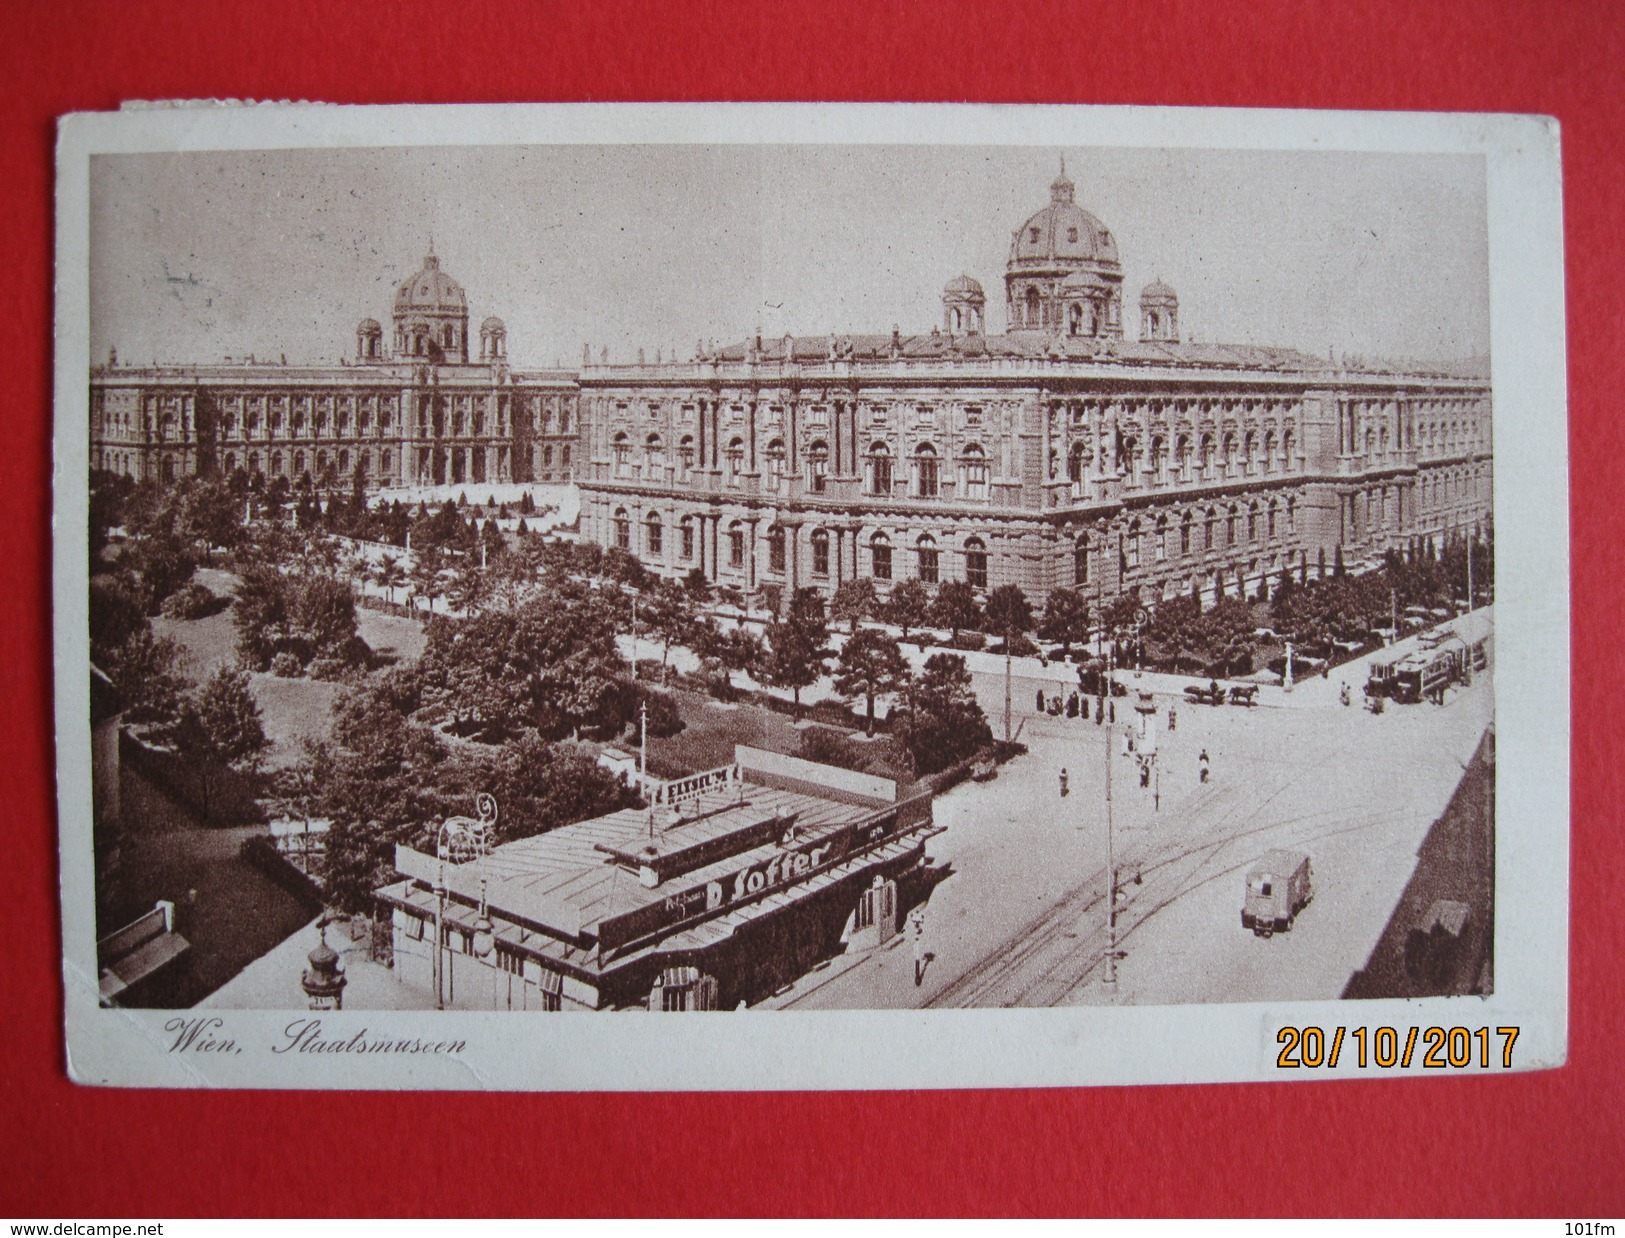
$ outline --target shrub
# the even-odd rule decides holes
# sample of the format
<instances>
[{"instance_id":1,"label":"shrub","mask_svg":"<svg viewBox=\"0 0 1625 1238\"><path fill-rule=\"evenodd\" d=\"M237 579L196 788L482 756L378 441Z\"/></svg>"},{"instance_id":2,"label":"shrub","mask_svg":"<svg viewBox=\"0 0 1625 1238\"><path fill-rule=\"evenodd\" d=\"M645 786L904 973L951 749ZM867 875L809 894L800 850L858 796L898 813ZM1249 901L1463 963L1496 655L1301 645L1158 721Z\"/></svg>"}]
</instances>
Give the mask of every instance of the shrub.
<instances>
[{"instance_id":1,"label":"shrub","mask_svg":"<svg viewBox=\"0 0 1625 1238\"><path fill-rule=\"evenodd\" d=\"M222 599L201 583L193 580L163 600L161 611L167 617L189 620L201 619L215 613L222 608Z\"/></svg>"},{"instance_id":2,"label":"shrub","mask_svg":"<svg viewBox=\"0 0 1625 1238\"><path fill-rule=\"evenodd\" d=\"M1023 657L1040 656L1040 649L1028 636L1017 633L1010 642L1010 651L1013 656ZM1004 654L1004 641L1000 640L992 648L993 653Z\"/></svg>"},{"instance_id":3,"label":"shrub","mask_svg":"<svg viewBox=\"0 0 1625 1238\"><path fill-rule=\"evenodd\" d=\"M948 642L948 647L960 651L976 651L984 649L987 643L987 637L980 632L962 631Z\"/></svg>"},{"instance_id":4,"label":"shrub","mask_svg":"<svg viewBox=\"0 0 1625 1238\"><path fill-rule=\"evenodd\" d=\"M294 653L285 651L277 654L270 661L270 673L276 676L286 678L296 678L302 674L303 668L299 658Z\"/></svg>"},{"instance_id":5,"label":"shrub","mask_svg":"<svg viewBox=\"0 0 1625 1238\"><path fill-rule=\"evenodd\" d=\"M654 688L640 687L638 695L638 705L647 707L647 732L651 738L664 738L678 734L685 727L676 698L671 694ZM634 726L638 726L638 717L634 715Z\"/></svg>"}]
</instances>

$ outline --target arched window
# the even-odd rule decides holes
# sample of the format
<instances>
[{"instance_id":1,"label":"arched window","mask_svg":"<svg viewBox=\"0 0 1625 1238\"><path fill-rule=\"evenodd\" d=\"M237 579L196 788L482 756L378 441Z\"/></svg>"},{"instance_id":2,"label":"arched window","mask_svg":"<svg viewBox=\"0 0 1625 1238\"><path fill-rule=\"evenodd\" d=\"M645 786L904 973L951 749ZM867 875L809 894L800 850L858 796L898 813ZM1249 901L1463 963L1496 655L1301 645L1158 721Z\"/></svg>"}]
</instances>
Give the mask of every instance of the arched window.
<instances>
[{"instance_id":1,"label":"arched window","mask_svg":"<svg viewBox=\"0 0 1625 1238\"><path fill-rule=\"evenodd\" d=\"M1192 534L1194 521L1193 512L1186 511L1183 516L1180 528L1180 555L1189 555L1192 550Z\"/></svg>"},{"instance_id":2,"label":"arched window","mask_svg":"<svg viewBox=\"0 0 1625 1238\"><path fill-rule=\"evenodd\" d=\"M1033 327L1041 325L1040 316L1040 295L1036 287L1029 286L1025 295L1026 315L1025 320L1026 326Z\"/></svg>"},{"instance_id":3,"label":"arched window","mask_svg":"<svg viewBox=\"0 0 1625 1238\"><path fill-rule=\"evenodd\" d=\"M1165 443L1162 436L1158 435L1151 438L1147 467L1154 480L1160 480L1163 468L1165 451Z\"/></svg>"},{"instance_id":4,"label":"arched window","mask_svg":"<svg viewBox=\"0 0 1625 1238\"><path fill-rule=\"evenodd\" d=\"M1077 336L1083 333L1085 316L1083 306L1077 302L1069 306L1068 317L1068 330L1070 335Z\"/></svg>"},{"instance_id":5,"label":"arched window","mask_svg":"<svg viewBox=\"0 0 1625 1238\"><path fill-rule=\"evenodd\" d=\"M729 566L735 568L743 568L745 560L745 533L742 524L736 521L730 526L727 536L729 551Z\"/></svg>"},{"instance_id":6,"label":"arched window","mask_svg":"<svg viewBox=\"0 0 1625 1238\"><path fill-rule=\"evenodd\" d=\"M967 498L980 500L988 497L989 469L985 453L979 445L971 444L965 447L963 457L964 479L964 493Z\"/></svg>"},{"instance_id":7,"label":"arched window","mask_svg":"<svg viewBox=\"0 0 1625 1238\"><path fill-rule=\"evenodd\" d=\"M649 476L656 476L658 471L664 468L665 460L662 440L660 434L651 434L646 437L645 450L646 460Z\"/></svg>"},{"instance_id":8,"label":"arched window","mask_svg":"<svg viewBox=\"0 0 1625 1238\"><path fill-rule=\"evenodd\" d=\"M939 581L939 553L935 540L928 534L920 536L917 542L917 553L918 559L917 576L920 581L933 585Z\"/></svg>"},{"instance_id":9,"label":"arched window","mask_svg":"<svg viewBox=\"0 0 1625 1238\"><path fill-rule=\"evenodd\" d=\"M270 457L271 465L271 476L276 477L283 476L283 455L279 452L273 452Z\"/></svg>"},{"instance_id":10,"label":"arched window","mask_svg":"<svg viewBox=\"0 0 1625 1238\"><path fill-rule=\"evenodd\" d=\"M1256 462L1255 456L1257 441L1255 433L1250 430L1245 433L1243 441L1243 465L1245 472L1255 472Z\"/></svg>"},{"instance_id":11,"label":"arched window","mask_svg":"<svg viewBox=\"0 0 1625 1238\"><path fill-rule=\"evenodd\" d=\"M695 530L693 517L683 516L679 523L679 545L680 557L685 561L693 561L695 548Z\"/></svg>"},{"instance_id":12,"label":"arched window","mask_svg":"<svg viewBox=\"0 0 1625 1238\"><path fill-rule=\"evenodd\" d=\"M1138 569L1140 561L1140 546L1141 526L1139 520L1135 519L1130 523L1124 545L1124 557L1126 569Z\"/></svg>"},{"instance_id":13,"label":"arched window","mask_svg":"<svg viewBox=\"0 0 1625 1238\"><path fill-rule=\"evenodd\" d=\"M1212 463L1214 441L1212 433L1203 433L1200 440L1198 462L1200 478L1206 479Z\"/></svg>"},{"instance_id":14,"label":"arched window","mask_svg":"<svg viewBox=\"0 0 1625 1238\"><path fill-rule=\"evenodd\" d=\"M296 479L302 476L306 473L305 455L302 450L294 453L293 464L293 473Z\"/></svg>"},{"instance_id":15,"label":"arched window","mask_svg":"<svg viewBox=\"0 0 1625 1238\"><path fill-rule=\"evenodd\" d=\"M1282 437L1282 458L1283 470L1289 471L1292 467L1292 460L1294 444L1294 434L1290 427L1283 430Z\"/></svg>"},{"instance_id":16,"label":"arched window","mask_svg":"<svg viewBox=\"0 0 1625 1238\"><path fill-rule=\"evenodd\" d=\"M872 537L870 543L872 569L871 574L876 579L889 581L892 577L892 550L889 539L885 534L876 532Z\"/></svg>"},{"instance_id":17,"label":"arched window","mask_svg":"<svg viewBox=\"0 0 1625 1238\"><path fill-rule=\"evenodd\" d=\"M616 477L625 477L629 475L630 467L630 449L629 438L625 432L617 432L613 438L612 445L613 459Z\"/></svg>"},{"instance_id":18,"label":"arched window","mask_svg":"<svg viewBox=\"0 0 1625 1238\"><path fill-rule=\"evenodd\" d=\"M967 582L977 589L986 589L988 582L988 556L985 544L981 539L973 537L965 541L966 577Z\"/></svg>"},{"instance_id":19,"label":"arched window","mask_svg":"<svg viewBox=\"0 0 1625 1238\"><path fill-rule=\"evenodd\" d=\"M743 469L744 455L744 444L742 439L737 436L728 441L725 451L727 476L729 484L736 486L740 484L740 475Z\"/></svg>"},{"instance_id":20,"label":"arched window","mask_svg":"<svg viewBox=\"0 0 1625 1238\"><path fill-rule=\"evenodd\" d=\"M1238 528L1238 515L1236 506L1232 505L1227 508L1226 519L1226 547L1232 547L1236 545Z\"/></svg>"},{"instance_id":21,"label":"arched window","mask_svg":"<svg viewBox=\"0 0 1625 1238\"><path fill-rule=\"evenodd\" d=\"M337 462L338 470L341 475L349 473L349 453L347 449L341 449L338 453L338 460Z\"/></svg>"},{"instance_id":22,"label":"arched window","mask_svg":"<svg viewBox=\"0 0 1625 1238\"><path fill-rule=\"evenodd\" d=\"M1181 434L1176 437L1173 461L1174 467L1182 479L1188 472L1191 461L1191 441L1189 435Z\"/></svg>"},{"instance_id":23,"label":"arched window","mask_svg":"<svg viewBox=\"0 0 1625 1238\"><path fill-rule=\"evenodd\" d=\"M630 551L631 547L631 522L626 509L620 508L615 511L613 519L615 545L620 549Z\"/></svg>"},{"instance_id":24,"label":"arched window","mask_svg":"<svg viewBox=\"0 0 1625 1238\"><path fill-rule=\"evenodd\" d=\"M807 448L807 464L809 488L814 493L824 493L829 456L828 444L822 440L814 440Z\"/></svg>"},{"instance_id":25,"label":"arched window","mask_svg":"<svg viewBox=\"0 0 1625 1238\"><path fill-rule=\"evenodd\" d=\"M224 473L229 477L236 469L236 458L235 453L229 452L225 455L222 468Z\"/></svg>"},{"instance_id":26,"label":"arched window","mask_svg":"<svg viewBox=\"0 0 1625 1238\"><path fill-rule=\"evenodd\" d=\"M869 493L878 496L891 496L893 479L891 451L885 443L876 442L871 444L869 451Z\"/></svg>"},{"instance_id":27,"label":"arched window","mask_svg":"<svg viewBox=\"0 0 1625 1238\"><path fill-rule=\"evenodd\" d=\"M1248 504L1247 535L1249 542L1254 542L1258 540L1259 532L1258 516L1259 512L1257 501Z\"/></svg>"},{"instance_id":28,"label":"arched window","mask_svg":"<svg viewBox=\"0 0 1625 1238\"><path fill-rule=\"evenodd\" d=\"M1167 520L1165 516L1158 516L1155 525L1155 558L1157 562L1164 562L1167 558Z\"/></svg>"},{"instance_id":29,"label":"arched window","mask_svg":"<svg viewBox=\"0 0 1625 1238\"><path fill-rule=\"evenodd\" d=\"M380 461L381 461L380 468L382 473L389 474L392 467L392 454L390 450L386 449L381 452Z\"/></svg>"},{"instance_id":30,"label":"arched window","mask_svg":"<svg viewBox=\"0 0 1625 1238\"><path fill-rule=\"evenodd\" d=\"M766 446L765 453L771 486L776 490L783 476L786 454L784 441L779 438L773 438Z\"/></svg>"},{"instance_id":31,"label":"arched window","mask_svg":"<svg viewBox=\"0 0 1625 1238\"><path fill-rule=\"evenodd\" d=\"M1263 465L1265 473L1273 471L1275 462L1276 438L1273 431L1265 431L1263 443Z\"/></svg>"},{"instance_id":32,"label":"arched window","mask_svg":"<svg viewBox=\"0 0 1625 1238\"><path fill-rule=\"evenodd\" d=\"M828 532L822 529L815 529L811 535L810 540L812 555L812 573L816 576L828 576L830 568L830 541Z\"/></svg>"},{"instance_id":33,"label":"arched window","mask_svg":"<svg viewBox=\"0 0 1625 1238\"><path fill-rule=\"evenodd\" d=\"M1269 502L1267 510L1266 536L1272 539L1277 536L1277 500L1272 498Z\"/></svg>"},{"instance_id":34,"label":"arched window","mask_svg":"<svg viewBox=\"0 0 1625 1238\"><path fill-rule=\"evenodd\" d=\"M1088 535L1082 532L1078 537L1074 545L1073 562L1074 584L1078 586L1087 585L1089 581L1090 569L1090 549Z\"/></svg>"},{"instance_id":35,"label":"arched window","mask_svg":"<svg viewBox=\"0 0 1625 1238\"><path fill-rule=\"evenodd\" d=\"M1221 464L1224 476L1231 476L1235 462L1235 433L1226 431L1223 436L1221 443Z\"/></svg>"},{"instance_id":36,"label":"arched window","mask_svg":"<svg viewBox=\"0 0 1625 1238\"><path fill-rule=\"evenodd\" d=\"M695 447L693 435L684 435L679 443L678 454L680 476L685 478L693 467L695 455Z\"/></svg>"},{"instance_id":37,"label":"arched window","mask_svg":"<svg viewBox=\"0 0 1625 1238\"><path fill-rule=\"evenodd\" d=\"M551 468L554 460L554 451L552 445L543 445L542 452L542 460L545 468Z\"/></svg>"},{"instance_id":38,"label":"arched window","mask_svg":"<svg viewBox=\"0 0 1625 1238\"><path fill-rule=\"evenodd\" d=\"M929 443L922 443L915 448L916 492L919 497L926 498L937 497L940 487L940 478L939 463L935 448Z\"/></svg>"},{"instance_id":39,"label":"arched window","mask_svg":"<svg viewBox=\"0 0 1625 1238\"><path fill-rule=\"evenodd\" d=\"M450 349L454 347L456 342L456 337L455 328L448 324L443 328L442 339L442 343L445 348Z\"/></svg>"},{"instance_id":40,"label":"arched window","mask_svg":"<svg viewBox=\"0 0 1625 1238\"><path fill-rule=\"evenodd\" d=\"M784 529L776 524L769 531L767 536L769 556L769 571L776 573L784 573L786 566L786 537Z\"/></svg>"},{"instance_id":41,"label":"arched window","mask_svg":"<svg viewBox=\"0 0 1625 1238\"><path fill-rule=\"evenodd\" d=\"M645 519L645 540L646 552L651 556L659 556L663 554L663 522L658 512L650 510Z\"/></svg>"},{"instance_id":42,"label":"arched window","mask_svg":"<svg viewBox=\"0 0 1625 1238\"><path fill-rule=\"evenodd\" d=\"M1287 501L1285 515L1287 535L1295 534L1295 515L1296 501L1295 497L1289 497Z\"/></svg>"},{"instance_id":43,"label":"arched window","mask_svg":"<svg viewBox=\"0 0 1625 1238\"><path fill-rule=\"evenodd\" d=\"M259 454L256 452L250 452L247 458L247 472L252 476L258 476L261 471L261 463Z\"/></svg>"}]
</instances>

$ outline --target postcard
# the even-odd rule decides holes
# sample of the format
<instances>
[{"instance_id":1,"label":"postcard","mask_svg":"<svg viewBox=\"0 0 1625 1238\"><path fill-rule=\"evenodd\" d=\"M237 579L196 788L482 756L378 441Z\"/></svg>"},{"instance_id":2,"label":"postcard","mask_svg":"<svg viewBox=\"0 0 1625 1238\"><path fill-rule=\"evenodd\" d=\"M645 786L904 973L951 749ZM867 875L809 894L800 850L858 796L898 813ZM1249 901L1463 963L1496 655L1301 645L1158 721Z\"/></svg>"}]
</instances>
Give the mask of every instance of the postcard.
<instances>
[{"instance_id":1,"label":"postcard","mask_svg":"<svg viewBox=\"0 0 1625 1238\"><path fill-rule=\"evenodd\" d=\"M824 105L193 106L66 116L59 132L54 577L65 1028L71 1077L85 1084L259 1088L691 1090L1049 1086L1502 1073L1562 1065L1567 1042L1569 644L1565 341L1558 129L1541 117L1132 108Z\"/></svg>"}]
</instances>

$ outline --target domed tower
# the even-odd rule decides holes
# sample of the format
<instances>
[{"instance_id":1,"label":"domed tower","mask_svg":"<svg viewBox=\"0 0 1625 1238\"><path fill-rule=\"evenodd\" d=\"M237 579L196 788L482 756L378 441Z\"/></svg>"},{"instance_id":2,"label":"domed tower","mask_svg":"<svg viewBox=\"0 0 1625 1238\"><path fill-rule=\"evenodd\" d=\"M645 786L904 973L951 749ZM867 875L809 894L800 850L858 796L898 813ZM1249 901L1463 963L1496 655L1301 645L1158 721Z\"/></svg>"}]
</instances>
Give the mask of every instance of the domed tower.
<instances>
[{"instance_id":1,"label":"domed tower","mask_svg":"<svg viewBox=\"0 0 1625 1238\"><path fill-rule=\"evenodd\" d=\"M1114 237L1099 219L1075 203L1075 185L1067 178L1063 159L1059 177L1050 186L1050 203L1032 216L1014 233L1006 275L1008 329L1013 332L1038 332L1110 338L1122 338L1122 272Z\"/></svg>"},{"instance_id":2,"label":"domed tower","mask_svg":"<svg viewBox=\"0 0 1625 1238\"><path fill-rule=\"evenodd\" d=\"M1141 341L1178 343L1180 338L1178 323L1178 298L1173 288L1158 278L1145 288L1140 295L1141 323Z\"/></svg>"},{"instance_id":3,"label":"domed tower","mask_svg":"<svg viewBox=\"0 0 1625 1238\"><path fill-rule=\"evenodd\" d=\"M398 286L394 306L395 352L398 358L422 359L438 364L467 364L469 359L467 296L460 284L442 270L431 247L421 269Z\"/></svg>"},{"instance_id":4,"label":"domed tower","mask_svg":"<svg viewBox=\"0 0 1625 1238\"><path fill-rule=\"evenodd\" d=\"M480 329L480 350L479 357L482 362L500 362L506 360L506 326L500 318L493 316L483 320Z\"/></svg>"},{"instance_id":5,"label":"domed tower","mask_svg":"<svg viewBox=\"0 0 1625 1238\"><path fill-rule=\"evenodd\" d=\"M944 329L951 334L979 334L984 332L985 293L980 283L970 275L962 274L952 279L946 284L943 294L944 318Z\"/></svg>"},{"instance_id":6,"label":"domed tower","mask_svg":"<svg viewBox=\"0 0 1625 1238\"><path fill-rule=\"evenodd\" d=\"M379 362L385 359L383 352L383 334L380 322L368 316L358 324L356 335L356 357L359 362L366 363Z\"/></svg>"}]
</instances>

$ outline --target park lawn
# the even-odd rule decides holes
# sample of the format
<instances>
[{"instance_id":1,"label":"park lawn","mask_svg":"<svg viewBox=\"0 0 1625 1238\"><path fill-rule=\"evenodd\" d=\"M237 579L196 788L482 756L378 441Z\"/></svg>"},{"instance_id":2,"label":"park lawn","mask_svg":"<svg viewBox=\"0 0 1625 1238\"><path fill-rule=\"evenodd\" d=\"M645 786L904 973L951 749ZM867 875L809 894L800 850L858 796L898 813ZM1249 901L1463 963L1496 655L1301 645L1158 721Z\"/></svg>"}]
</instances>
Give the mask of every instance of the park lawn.
<instances>
[{"instance_id":1,"label":"park lawn","mask_svg":"<svg viewBox=\"0 0 1625 1238\"><path fill-rule=\"evenodd\" d=\"M759 706L744 703L726 706L702 694L674 690L686 728L674 736L649 740L650 755L662 768L682 768L696 773L732 763L736 743L790 755L799 755L801 732L787 715ZM631 743L635 749L637 736L634 730Z\"/></svg>"},{"instance_id":2,"label":"park lawn","mask_svg":"<svg viewBox=\"0 0 1625 1238\"><path fill-rule=\"evenodd\" d=\"M304 678L280 678L269 674L257 673L251 676L250 689L261 710L263 728L271 746L265 751L265 767L272 769L285 768L295 763L301 755L303 739L324 740L330 737L332 726L331 712L333 703L342 689L338 683Z\"/></svg>"},{"instance_id":3,"label":"park lawn","mask_svg":"<svg viewBox=\"0 0 1625 1238\"><path fill-rule=\"evenodd\" d=\"M415 618L400 616L364 607L358 609L358 630L361 637L372 650L385 660L414 661L421 656L426 644L423 622Z\"/></svg>"}]
</instances>

